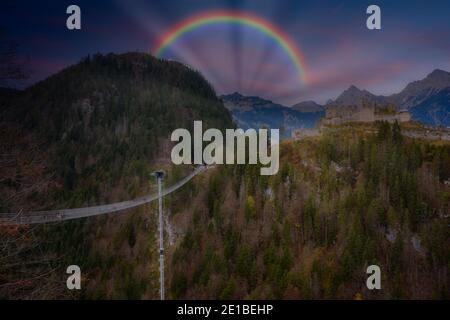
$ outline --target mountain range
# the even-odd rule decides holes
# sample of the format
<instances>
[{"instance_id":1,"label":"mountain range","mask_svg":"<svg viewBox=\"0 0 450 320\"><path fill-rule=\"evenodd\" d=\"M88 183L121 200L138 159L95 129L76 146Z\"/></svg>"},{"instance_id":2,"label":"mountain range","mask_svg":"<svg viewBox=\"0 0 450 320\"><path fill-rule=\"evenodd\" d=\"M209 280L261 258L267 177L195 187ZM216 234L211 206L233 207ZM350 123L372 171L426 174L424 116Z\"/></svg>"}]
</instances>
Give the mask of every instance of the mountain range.
<instances>
[{"instance_id":1,"label":"mountain range","mask_svg":"<svg viewBox=\"0 0 450 320\"><path fill-rule=\"evenodd\" d=\"M285 106L254 96L244 96L236 92L232 94L220 96L225 106L231 113L234 121L238 127L245 129L252 128L280 128L280 134L284 137L289 137L293 129L300 128L313 128L317 123L325 114L323 108L303 110L299 110Z\"/></svg>"},{"instance_id":2,"label":"mountain range","mask_svg":"<svg viewBox=\"0 0 450 320\"><path fill-rule=\"evenodd\" d=\"M361 107L365 105L370 105L382 107L391 106L398 110L408 110L411 114L413 120L430 126L439 126L450 127L450 73L444 70L436 69L423 79L409 83L401 92L388 96L376 95L366 90L360 89L353 85L344 91L334 100L329 100L324 106L312 101L305 101L294 104L291 108L256 97L246 97L237 93L221 96L226 108L230 110L236 123L243 127L260 127L264 125L271 127L284 127L286 134L296 128L306 128L313 127L324 114L327 108L333 106L352 106Z\"/></svg>"}]
</instances>

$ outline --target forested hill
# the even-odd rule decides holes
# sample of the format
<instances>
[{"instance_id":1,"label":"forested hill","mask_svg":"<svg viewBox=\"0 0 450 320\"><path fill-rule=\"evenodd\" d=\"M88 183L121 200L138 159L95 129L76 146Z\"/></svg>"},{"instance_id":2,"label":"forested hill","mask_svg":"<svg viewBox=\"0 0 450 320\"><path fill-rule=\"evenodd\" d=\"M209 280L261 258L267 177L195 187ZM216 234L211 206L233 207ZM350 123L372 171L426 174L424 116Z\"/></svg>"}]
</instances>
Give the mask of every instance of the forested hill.
<instances>
[{"instance_id":1,"label":"forested hill","mask_svg":"<svg viewBox=\"0 0 450 320\"><path fill-rule=\"evenodd\" d=\"M145 117L151 112L155 119L166 121L157 123L161 131L176 124L180 119L188 122L188 115L213 119L224 124L229 120L227 113L217 98L213 88L199 73L177 62L160 60L143 53L127 53L119 55L112 54L104 55L98 54L84 58L80 63L69 67L22 92L12 106L9 116L23 123L28 127L39 127L39 131L45 131L50 139L58 139L72 127L81 121L93 127L99 124L112 125L121 115L132 116L138 113Z\"/></svg>"},{"instance_id":2,"label":"forested hill","mask_svg":"<svg viewBox=\"0 0 450 320\"><path fill-rule=\"evenodd\" d=\"M155 184L150 172L162 166L170 170L170 133L177 128L192 128L194 120L203 120L204 127L227 128L232 127L231 116L217 97L213 88L199 73L177 62L160 60L143 53L93 55L20 92L1 90L0 109L0 122L1 156L0 208L2 212L13 212L86 206L130 199L148 193ZM145 235L153 234L155 226L149 208L139 208L114 217L102 218L100 224L96 218L71 222L55 226L38 228L27 241L8 248L8 252L25 251L24 255L0 255L16 257L19 261L4 261L0 257L0 266L24 265L19 275L16 270L0 267L0 297L18 298L67 297L67 292L55 285L63 278L66 266L76 262L93 279L107 274L116 278L121 287L108 290L108 297L140 297L147 288L143 287L138 295L131 287L140 279L150 282L148 274L140 272L129 284L119 273L124 271L124 264L134 262L136 256L146 256L146 261L141 263L149 272L154 261L149 252L155 245L144 238L136 239L136 229L146 225ZM111 269L96 268L98 251L109 258L116 257L118 263L110 262ZM28 265L26 261L51 261L45 264ZM157 297L157 292L149 291L144 294L148 297ZM94 279L89 285L99 291ZM9 235L9 231L5 234L0 231L0 239ZM131 277L132 270L128 269L126 277ZM91 295L88 287L82 294ZM24 230L13 236L16 240ZM14 284L14 290L8 287L8 283Z\"/></svg>"},{"instance_id":3,"label":"forested hill","mask_svg":"<svg viewBox=\"0 0 450 320\"><path fill-rule=\"evenodd\" d=\"M65 193L71 192L81 186L89 199L80 199L81 202L88 200L95 202L99 194L99 184L115 183L122 178L127 180L131 176L143 177L153 157L168 157L167 148L171 132L176 128L191 128L194 120L203 120L206 126L221 128L233 126L231 117L218 98L209 83L198 73L177 62L160 60L144 53L129 53L120 55L111 54L103 55L98 54L85 58L79 63L60 72L16 95L2 106L2 122L17 125L34 138L39 140L41 146L49 156L49 168L57 182L62 184L61 190ZM5 136L14 138L12 134L5 132Z\"/></svg>"}]
</instances>

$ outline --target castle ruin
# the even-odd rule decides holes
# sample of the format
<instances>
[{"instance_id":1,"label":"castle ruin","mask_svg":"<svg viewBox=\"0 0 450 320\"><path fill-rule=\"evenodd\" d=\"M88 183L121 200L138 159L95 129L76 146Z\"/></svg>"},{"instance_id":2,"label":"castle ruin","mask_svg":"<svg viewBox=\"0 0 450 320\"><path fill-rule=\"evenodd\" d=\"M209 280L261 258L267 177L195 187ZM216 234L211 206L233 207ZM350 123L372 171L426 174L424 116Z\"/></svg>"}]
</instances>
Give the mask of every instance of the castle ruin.
<instances>
[{"instance_id":1,"label":"castle ruin","mask_svg":"<svg viewBox=\"0 0 450 320\"><path fill-rule=\"evenodd\" d=\"M382 108L378 109L374 107L362 106L364 107L350 106L331 106L326 109L325 117L320 124L324 125L337 125L349 122L365 122L386 121L392 123L396 121L401 122L407 122L411 120L411 115L407 110L395 111L394 109Z\"/></svg>"}]
</instances>

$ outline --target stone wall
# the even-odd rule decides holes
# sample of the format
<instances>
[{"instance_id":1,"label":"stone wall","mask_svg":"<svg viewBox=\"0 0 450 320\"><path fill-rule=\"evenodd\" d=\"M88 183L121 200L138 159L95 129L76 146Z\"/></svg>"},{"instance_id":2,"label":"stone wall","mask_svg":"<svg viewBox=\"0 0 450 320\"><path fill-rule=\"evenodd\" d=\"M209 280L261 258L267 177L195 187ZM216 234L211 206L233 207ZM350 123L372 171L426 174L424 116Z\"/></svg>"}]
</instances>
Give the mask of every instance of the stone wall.
<instances>
[{"instance_id":1,"label":"stone wall","mask_svg":"<svg viewBox=\"0 0 450 320\"><path fill-rule=\"evenodd\" d=\"M365 107L359 108L355 106L333 106L327 108L325 117L321 123L325 125L337 125L348 122L363 122L386 121L392 123L396 121L401 122L407 122L411 120L411 117L409 112L405 110L400 111L395 114L375 114L375 108L371 107Z\"/></svg>"}]
</instances>

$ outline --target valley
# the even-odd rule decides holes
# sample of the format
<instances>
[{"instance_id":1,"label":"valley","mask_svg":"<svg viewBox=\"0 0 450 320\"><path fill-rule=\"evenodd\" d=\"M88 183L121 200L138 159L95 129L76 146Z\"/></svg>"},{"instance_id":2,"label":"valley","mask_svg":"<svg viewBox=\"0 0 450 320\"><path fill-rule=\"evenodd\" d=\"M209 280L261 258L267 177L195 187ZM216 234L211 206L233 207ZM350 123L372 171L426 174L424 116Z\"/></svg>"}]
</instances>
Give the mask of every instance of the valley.
<instances>
[{"instance_id":1,"label":"valley","mask_svg":"<svg viewBox=\"0 0 450 320\"><path fill-rule=\"evenodd\" d=\"M166 286L169 299L422 299L448 298L450 249L448 224L450 197L450 147L443 129L425 127L415 122L346 122L322 127L320 134L310 134L299 139L290 139L292 131L301 128L313 130L329 108L308 103L297 105L296 110L256 97L245 97L239 94L219 97L201 74L177 62L158 59L146 54L129 53L91 56L20 92L9 92L1 98L1 212L17 213L53 209L89 207L134 199L155 191L155 181L152 172L161 169L166 171L165 187L172 186L192 172L191 165L174 165L170 160L170 134L179 127L194 132L194 120L201 120L204 128L266 127L283 126L285 139L280 142L280 165L278 174L266 176L260 174L262 164L240 164L218 165L203 172L164 199L167 245ZM44 224L16 226L1 222L0 297L7 299L48 298L59 299L159 299L156 203L151 203L118 213ZM74 263L83 271L82 289L76 292L64 290L65 268ZM365 284L366 266L378 264L383 272L383 291L369 291ZM421 85L413 85L407 91L416 92Z\"/></svg>"}]
</instances>

